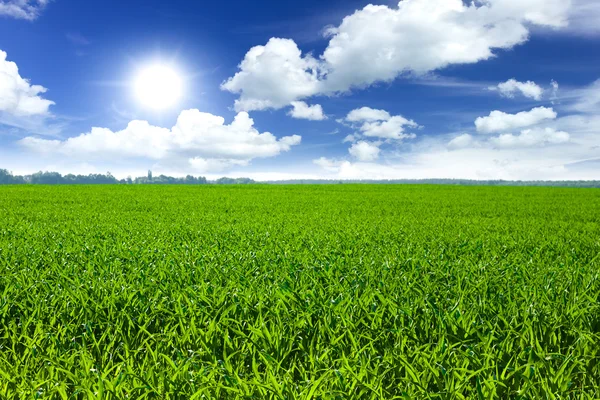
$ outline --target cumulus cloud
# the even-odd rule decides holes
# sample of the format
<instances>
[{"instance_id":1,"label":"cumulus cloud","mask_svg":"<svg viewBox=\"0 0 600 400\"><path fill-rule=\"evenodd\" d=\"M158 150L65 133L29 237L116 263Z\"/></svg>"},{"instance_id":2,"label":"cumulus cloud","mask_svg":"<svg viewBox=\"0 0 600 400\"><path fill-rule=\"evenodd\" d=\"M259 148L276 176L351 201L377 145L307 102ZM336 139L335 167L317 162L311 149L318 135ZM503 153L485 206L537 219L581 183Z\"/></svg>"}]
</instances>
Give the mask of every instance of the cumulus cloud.
<instances>
[{"instance_id":1,"label":"cumulus cloud","mask_svg":"<svg viewBox=\"0 0 600 400\"><path fill-rule=\"evenodd\" d=\"M447 147L452 150L478 147L479 148L487 147L506 148L540 147L548 145L563 144L570 141L571 135L567 132L548 125L548 122L555 122L558 114L552 109L542 107L516 114L508 114L497 111L491 112L490 117L478 118L475 123L479 132L488 134L502 132L501 135L484 139L475 138L468 134L463 134L451 140ZM520 131L520 135L506 132L517 128L532 127Z\"/></svg>"},{"instance_id":2,"label":"cumulus cloud","mask_svg":"<svg viewBox=\"0 0 600 400\"><path fill-rule=\"evenodd\" d=\"M7 53L0 50L0 114L5 114L5 116L21 118L23 117L42 116L48 115L50 106L55 103L40 96L46 92L46 88L38 85L31 85L29 81L20 76L18 68L16 64L7 60Z\"/></svg>"},{"instance_id":3,"label":"cumulus cloud","mask_svg":"<svg viewBox=\"0 0 600 400\"><path fill-rule=\"evenodd\" d=\"M538 101L542 99L543 89L533 81L521 82L514 79L510 79L507 81L499 84L495 87L491 87L490 90L494 90L499 92L501 96L509 98L514 98L517 93L520 93L527 98L531 98Z\"/></svg>"},{"instance_id":4,"label":"cumulus cloud","mask_svg":"<svg viewBox=\"0 0 600 400\"><path fill-rule=\"evenodd\" d=\"M597 164L600 139L598 132L600 118L599 114L583 113L559 118L551 108L541 113L540 108L532 114L537 117L532 119L520 117L503 126L511 125L513 132L500 131L493 135L473 135L465 133L449 138L445 135L425 136L412 144L407 152L387 152L384 157L375 158L333 159L322 157L313 161L329 179L433 179L437 178L456 179L550 180L591 180L599 178ZM520 114L505 114L513 117Z\"/></svg>"},{"instance_id":5,"label":"cumulus cloud","mask_svg":"<svg viewBox=\"0 0 600 400\"><path fill-rule=\"evenodd\" d=\"M364 141L360 141L353 144L349 151L350 155L360 161L369 162L377 160L380 152L379 143L373 143Z\"/></svg>"},{"instance_id":6,"label":"cumulus cloud","mask_svg":"<svg viewBox=\"0 0 600 400\"><path fill-rule=\"evenodd\" d=\"M222 89L241 95L235 104L237 110L260 110L270 108L282 108L295 101L319 94L329 95L392 80L403 74L423 74L452 65L476 63L494 57L498 50L511 48L528 40L530 25L560 28L567 24L571 2L567 0L484 0L467 3L460 0L403 0L395 7L369 5L344 18L339 26L328 29L329 44L321 56L316 58L309 54L303 54L293 40L273 38L264 46L256 46L247 53L236 74L222 84Z\"/></svg>"},{"instance_id":7,"label":"cumulus cloud","mask_svg":"<svg viewBox=\"0 0 600 400\"><path fill-rule=\"evenodd\" d=\"M523 180L591 180L599 178L597 164L585 162L591 160L597 160L600 146L600 139L595 128L600 121L593 121L586 117L579 117L574 120L570 116L556 120L573 131L569 133L553 128L536 127L516 135L501 135L497 137L473 137L469 140L461 135L465 143L450 149L447 142L443 137L435 138L425 138L411 147L411 151L397 155L388 154L384 161L339 160L321 157L313 162L322 169L323 178L336 179L484 179Z\"/></svg>"},{"instance_id":8,"label":"cumulus cloud","mask_svg":"<svg viewBox=\"0 0 600 400\"><path fill-rule=\"evenodd\" d=\"M291 103L293 108L289 113L290 116L297 119L303 119L319 121L327 119L323 111L322 106L318 104L312 105L308 105L307 103L300 101L295 101Z\"/></svg>"},{"instance_id":9,"label":"cumulus cloud","mask_svg":"<svg viewBox=\"0 0 600 400\"><path fill-rule=\"evenodd\" d=\"M367 121L367 122L388 120L392 117L387 111L383 110L374 109L367 107L363 107L358 109L353 110L346 116L346 121L353 122L358 122Z\"/></svg>"},{"instance_id":10,"label":"cumulus cloud","mask_svg":"<svg viewBox=\"0 0 600 400\"><path fill-rule=\"evenodd\" d=\"M335 91L345 91L352 87L361 87L381 81L390 81L403 73L424 74L450 65L474 63L494 57L494 49L507 49L524 42L528 39L528 24L558 27L564 26L569 8L568 2L560 0L492 0L472 3L468 6L461 0L407 0L399 3L397 8L369 5L344 19L340 26L330 29L331 40L322 57L328 68L327 89Z\"/></svg>"},{"instance_id":11,"label":"cumulus cloud","mask_svg":"<svg viewBox=\"0 0 600 400\"><path fill-rule=\"evenodd\" d=\"M48 4L49 0L0 0L0 15L3 15L19 19L23 19L32 21L39 17L44 8Z\"/></svg>"},{"instance_id":12,"label":"cumulus cloud","mask_svg":"<svg viewBox=\"0 0 600 400\"><path fill-rule=\"evenodd\" d=\"M191 165L198 168L209 168L223 169L229 166L240 165L247 165L252 159L272 157L289 150L300 143L301 137L297 135L284 137L279 140L269 132L261 133L254 127L253 121L246 112L240 112L231 124L227 125L222 117L192 109L183 111L178 118L176 125L170 129L153 126L145 121L131 121L124 130L115 132L105 128L94 128L89 132L63 141L26 137L19 142L22 146L34 152L88 159L92 157L104 158L136 157L169 162L174 159L188 158Z\"/></svg>"},{"instance_id":13,"label":"cumulus cloud","mask_svg":"<svg viewBox=\"0 0 600 400\"><path fill-rule=\"evenodd\" d=\"M400 143L403 139L413 139L417 136L415 134L406 132L406 128L419 128L418 124L401 116L392 116L387 110L375 109L368 107L362 107L350 111L345 118L336 121L341 123L355 130L355 132L345 137L342 142L352 144L348 150L351 157L359 162L364 163L374 162L379 158L382 151L381 146ZM334 171L338 169L340 165L350 163L346 160L332 160L325 158L321 158L314 161L314 163L329 171ZM376 141L372 141L364 140L367 138L376 139Z\"/></svg>"},{"instance_id":14,"label":"cumulus cloud","mask_svg":"<svg viewBox=\"0 0 600 400\"><path fill-rule=\"evenodd\" d=\"M503 134L496 138L491 139L492 143L499 147L509 148L541 146L551 144L560 144L568 142L570 139L569 133L551 128L537 128L524 130L519 135L507 134Z\"/></svg>"},{"instance_id":15,"label":"cumulus cloud","mask_svg":"<svg viewBox=\"0 0 600 400\"><path fill-rule=\"evenodd\" d=\"M415 128L419 126L414 121L408 120L401 116L394 116L387 120L383 121L366 122L361 126L360 131L364 136L398 140L407 139L411 139L416 137L415 133L405 133L404 131L405 127L410 127Z\"/></svg>"},{"instance_id":16,"label":"cumulus cloud","mask_svg":"<svg viewBox=\"0 0 600 400\"><path fill-rule=\"evenodd\" d=\"M320 63L310 55L303 56L301 51L292 39L271 38L265 46L257 46L250 49L239 66L240 71L223 83L220 88L241 95L235 103L235 107L237 111L263 110L269 108L278 109L287 106L293 101L311 96L319 92L321 83L319 79Z\"/></svg>"},{"instance_id":17,"label":"cumulus cloud","mask_svg":"<svg viewBox=\"0 0 600 400\"><path fill-rule=\"evenodd\" d=\"M526 111L515 114L510 114L499 111L492 111L489 116L476 118L475 125L478 133L489 134L510 131L516 129L523 128L535 125L545 120L556 119L557 114L552 108L538 107L528 111Z\"/></svg>"},{"instance_id":18,"label":"cumulus cloud","mask_svg":"<svg viewBox=\"0 0 600 400\"><path fill-rule=\"evenodd\" d=\"M419 126L416 122L407 119L401 116L391 116L387 111L383 110L374 109L367 107L353 110L346 116L345 121L356 124L362 122L358 129L362 135L369 137L398 140L416 138L415 134L405 132L405 128L418 128Z\"/></svg>"}]
</instances>

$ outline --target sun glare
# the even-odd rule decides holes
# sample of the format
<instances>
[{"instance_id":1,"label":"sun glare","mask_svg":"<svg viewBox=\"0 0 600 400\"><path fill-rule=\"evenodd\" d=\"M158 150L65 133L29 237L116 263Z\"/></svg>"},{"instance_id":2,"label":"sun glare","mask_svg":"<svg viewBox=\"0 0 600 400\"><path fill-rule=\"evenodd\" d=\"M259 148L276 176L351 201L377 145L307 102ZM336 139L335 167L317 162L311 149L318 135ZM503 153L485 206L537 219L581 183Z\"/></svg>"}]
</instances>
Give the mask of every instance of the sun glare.
<instances>
[{"instance_id":1,"label":"sun glare","mask_svg":"<svg viewBox=\"0 0 600 400\"><path fill-rule=\"evenodd\" d=\"M163 110L175 105L182 95L182 80L178 73L173 68L163 65L154 65L144 68L135 80L135 93L140 103L146 107L158 110Z\"/></svg>"}]
</instances>

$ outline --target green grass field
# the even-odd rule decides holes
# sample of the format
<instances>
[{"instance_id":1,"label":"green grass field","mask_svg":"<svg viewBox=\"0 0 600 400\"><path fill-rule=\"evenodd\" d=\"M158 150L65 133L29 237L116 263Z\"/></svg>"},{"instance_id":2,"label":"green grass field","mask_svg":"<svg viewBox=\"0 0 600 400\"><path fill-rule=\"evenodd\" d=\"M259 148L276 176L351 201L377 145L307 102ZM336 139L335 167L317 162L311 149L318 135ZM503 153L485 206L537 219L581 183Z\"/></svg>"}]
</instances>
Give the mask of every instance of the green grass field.
<instances>
[{"instance_id":1,"label":"green grass field","mask_svg":"<svg viewBox=\"0 0 600 400\"><path fill-rule=\"evenodd\" d=\"M600 399L600 190L587 189L355 185L305 186L208 186L0 187L0 399L88 399L425 399Z\"/></svg>"}]
</instances>

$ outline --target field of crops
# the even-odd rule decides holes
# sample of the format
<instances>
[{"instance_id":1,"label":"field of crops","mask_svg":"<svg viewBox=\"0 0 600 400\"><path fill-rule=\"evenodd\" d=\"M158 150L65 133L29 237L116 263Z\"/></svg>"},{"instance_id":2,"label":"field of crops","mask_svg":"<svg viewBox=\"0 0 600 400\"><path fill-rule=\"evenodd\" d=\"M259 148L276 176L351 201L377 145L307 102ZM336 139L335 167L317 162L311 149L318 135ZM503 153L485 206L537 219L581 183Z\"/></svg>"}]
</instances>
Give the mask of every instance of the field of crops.
<instances>
[{"instance_id":1,"label":"field of crops","mask_svg":"<svg viewBox=\"0 0 600 400\"><path fill-rule=\"evenodd\" d=\"M600 190L586 189L355 185L303 186L200 186L0 187L0 398L87 399L234 399L494 399L600 399Z\"/></svg>"}]
</instances>

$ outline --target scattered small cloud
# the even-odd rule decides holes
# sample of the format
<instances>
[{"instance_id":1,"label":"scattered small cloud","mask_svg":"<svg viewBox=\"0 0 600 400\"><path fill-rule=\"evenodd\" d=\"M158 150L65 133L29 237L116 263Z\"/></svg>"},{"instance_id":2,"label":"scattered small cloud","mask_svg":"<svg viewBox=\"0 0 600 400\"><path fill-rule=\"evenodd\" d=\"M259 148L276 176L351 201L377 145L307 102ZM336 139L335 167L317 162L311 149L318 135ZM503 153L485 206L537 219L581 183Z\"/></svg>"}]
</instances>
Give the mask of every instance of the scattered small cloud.
<instances>
[{"instance_id":1,"label":"scattered small cloud","mask_svg":"<svg viewBox=\"0 0 600 400\"><path fill-rule=\"evenodd\" d=\"M551 88L552 86L550 99L553 105L557 103L559 99L558 95L559 91L559 85L557 81L553 80L551 82Z\"/></svg>"},{"instance_id":2,"label":"scattered small cloud","mask_svg":"<svg viewBox=\"0 0 600 400\"><path fill-rule=\"evenodd\" d=\"M343 139L342 143L349 143L347 142L353 143L358 140L361 136L358 134L349 134Z\"/></svg>"},{"instance_id":3,"label":"scattered small cloud","mask_svg":"<svg viewBox=\"0 0 600 400\"><path fill-rule=\"evenodd\" d=\"M385 121L390 120L391 116L388 112L384 110L374 109L367 107L363 107L358 109L352 110L346 117L346 121L351 122L364 122Z\"/></svg>"},{"instance_id":4,"label":"scattered small cloud","mask_svg":"<svg viewBox=\"0 0 600 400\"><path fill-rule=\"evenodd\" d=\"M507 134L500 135L499 137L490 139L492 143L499 147L510 148L531 147L552 144L560 144L568 142L570 139L570 134L563 131L558 131L552 128L538 128L532 129L523 130L519 135Z\"/></svg>"},{"instance_id":5,"label":"scattered small cloud","mask_svg":"<svg viewBox=\"0 0 600 400\"><path fill-rule=\"evenodd\" d=\"M363 107L358 109L352 110L346 117L344 121L355 124L355 128L364 136L385 139L399 140L416 138L415 134L405 132L405 128L418 128L419 126L416 122L407 119L402 116L391 116L390 113L384 110L373 109L368 107Z\"/></svg>"},{"instance_id":6,"label":"scattered small cloud","mask_svg":"<svg viewBox=\"0 0 600 400\"><path fill-rule=\"evenodd\" d=\"M359 162L373 162L379 159L382 150L380 146L400 143L405 139L413 139L417 136L412 133L407 133L405 128L421 128L418 124L401 116L392 116L387 110L375 109L368 107L362 107L350 111L345 118L338 120L338 122L355 130L355 132L346 136L342 142L352 144L348 150L351 157ZM348 162L343 160L332 162L326 158L315 160L316 164L321 166L326 169L337 168L338 164ZM374 141L366 139L378 139Z\"/></svg>"},{"instance_id":7,"label":"scattered small cloud","mask_svg":"<svg viewBox=\"0 0 600 400\"><path fill-rule=\"evenodd\" d=\"M0 0L0 16L6 16L18 19L22 19L32 21L38 18L50 0Z\"/></svg>"},{"instance_id":8,"label":"scattered small cloud","mask_svg":"<svg viewBox=\"0 0 600 400\"><path fill-rule=\"evenodd\" d=\"M556 119L557 114L552 108L538 107L528 111L526 111L515 114L509 114L497 110L491 112L489 116L485 117L480 117L475 120L475 125L478 133L485 134L489 134L510 131L516 129L523 128L535 125L545 120Z\"/></svg>"},{"instance_id":9,"label":"scattered small cloud","mask_svg":"<svg viewBox=\"0 0 600 400\"><path fill-rule=\"evenodd\" d=\"M517 93L519 93L525 97L540 101L544 92L543 88L538 85L533 81L521 82L514 79L509 79L508 81L501 83L494 87L490 87L489 90L495 91L499 92L501 96L509 98L514 98Z\"/></svg>"},{"instance_id":10,"label":"scattered small cloud","mask_svg":"<svg viewBox=\"0 0 600 400\"><path fill-rule=\"evenodd\" d=\"M360 161L367 162L371 162L377 160L379 157L380 151L379 147L380 143L368 142L364 141L360 141L353 144L349 150L350 155Z\"/></svg>"},{"instance_id":11,"label":"scattered small cloud","mask_svg":"<svg viewBox=\"0 0 600 400\"><path fill-rule=\"evenodd\" d=\"M298 119L305 119L309 120L318 121L326 120L328 118L324 113L321 105L317 104L313 105L309 105L302 101L295 101L291 103L292 108L288 114L293 118Z\"/></svg>"}]
</instances>

